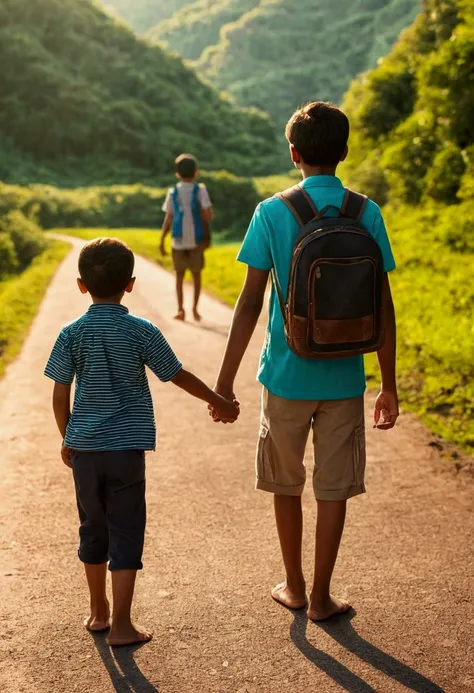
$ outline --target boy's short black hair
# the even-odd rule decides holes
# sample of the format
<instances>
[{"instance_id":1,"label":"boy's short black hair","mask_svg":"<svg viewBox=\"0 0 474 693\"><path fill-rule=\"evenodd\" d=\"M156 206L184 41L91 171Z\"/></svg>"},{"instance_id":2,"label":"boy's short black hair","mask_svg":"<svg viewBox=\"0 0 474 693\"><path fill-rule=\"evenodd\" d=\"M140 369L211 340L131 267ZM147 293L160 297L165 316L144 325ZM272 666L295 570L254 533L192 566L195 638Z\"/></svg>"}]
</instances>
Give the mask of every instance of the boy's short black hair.
<instances>
[{"instance_id":1,"label":"boy's short black hair","mask_svg":"<svg viewBox=\"0 0 474 693\"><path fill-rule=\"evenodd\" d=\"M132 279L135 259L132 251L127 245L118 239L105 237L92 240L82 248L79 258L79 272L82 281L92 296L101 299L113 298L123 293Z\"/></svg>"},{"instance_id":2,"label":"boy's short black hair","mask_svg":"<svg viewBox=\"0 0 474 693\"><path fill-rule=\"evenodd\" d=\"M309 166L337 165L343 156L348 142L350 130L349 120L342 110L332 104L324 102L313 102L296 111L290 119L286 127L286 138L302 156L304 162Z\"/></svg>"},{"instance_id":3,"label":"boy's short black hair","mask_svg":"<svg viewBox=\"0 0 474 693\"><path fill-rule=\"evenodd\" d=\"M190 154L181 154L175 161L175 171L181 178L186 179L190 179L195 176L198 169L198 163L196 157Z\"/></svg>"}]
</instances>

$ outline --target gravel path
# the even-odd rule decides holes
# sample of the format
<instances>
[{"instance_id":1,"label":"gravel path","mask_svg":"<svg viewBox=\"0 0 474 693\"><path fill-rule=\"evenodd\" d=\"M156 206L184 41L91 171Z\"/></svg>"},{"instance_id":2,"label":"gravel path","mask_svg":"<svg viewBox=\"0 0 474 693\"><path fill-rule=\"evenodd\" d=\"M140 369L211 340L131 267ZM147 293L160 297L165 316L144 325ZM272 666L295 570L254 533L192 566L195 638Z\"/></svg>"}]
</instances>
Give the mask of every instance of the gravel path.
<instances>
[{"instance_id":1,"label":"gravel path","mask_svg":"<svg viewBox=\"0 0 474 693\"><path fill-rule=\"evenodd\" d=\"M77 523L71 475L59 459L59 440L50 407L51 385L41 374L58 329L88 307L75 286L78 241L54 279L22 353L0 384L0 434L2 454L0 485L0 692L5 693L300 693L419 691L474 692L474 616L473 593L474 483L468 475L454 475L449 466L428 444L431 438L416 420L404 414L397 430L389 434L368 430L368 495L350 502L348 523L335 578L337 593L353 600L357 614L321 628L273 603L268 592L282 576L270 495L253 491L253 463L259 412L259 389L254 377L262 333L255 337L239 377L237 393L243 403L243 415L235 427L218 427L209 422L205 408L170 385L152 384L160 433L158 453L148 455L148 524L143 573L139 577L136 604L137 621L154 628L155 638L149 646L110 651L102 636L92 637L81 626L88 607L82 571L76 556ZM184 362L211 385L218 367L231 314L227 308L206 297L201 308L207 320L200 326L170 321L174 307L172 277L149 262L138 259L136 289L128 302L131 310L158 323ZM315 506L309 486L306 492L305 563L311 576Z\"/></svg>"}]
</instances>

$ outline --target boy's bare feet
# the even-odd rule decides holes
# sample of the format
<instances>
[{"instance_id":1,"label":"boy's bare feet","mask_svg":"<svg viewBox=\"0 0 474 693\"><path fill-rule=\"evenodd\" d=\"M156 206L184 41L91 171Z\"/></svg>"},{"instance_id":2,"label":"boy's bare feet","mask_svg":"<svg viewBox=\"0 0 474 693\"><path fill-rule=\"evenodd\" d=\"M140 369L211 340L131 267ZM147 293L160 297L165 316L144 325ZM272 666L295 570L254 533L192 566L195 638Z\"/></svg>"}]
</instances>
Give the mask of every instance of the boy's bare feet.
<instances>
[{"instance_id":1,"label":"boy's bare feet","mask_svg":"<svg viewBox=\"0 0 474 693\"><path fill-rule=\"evenodd\" d=\"M153 637L151 632L144 628L130 624L124 627L115 627L112 623L112 627L109 635L106 639L106 643L110 646L123 646L149 642Z\"/></svg>"},{"instance_id":2,"label":"boy's bare feet","mask_svg":"<svg viewBox=\"0 0 474 693\"><path fill-rule=\"evenodd\" d=\"M102 632L106 630L110 627L110 608L108 602L100 609L93 609L90 616L84 620L84 626L92 632Z\"/></svg>"},{"instance_id":3,"label":"boy's bare feet","mask_svg":"<svg viewBox=\"0 0 474 693\"><path fill-rule=\"evenodd\" d=\"M194 309L193 312L194 321L199 322L203 319L202 318L197 309Z\"/></svg>"},{"instance_id":4,"label":"boy's bare feet","mask_svg":"<svg viewBox=\"0 0 474 693\"><path fill-rule=\"evenodd\" d=\"M307 614L309 619L316 622L326 620L336 615L345 613L351 609L351 605L345 600L337 599L331 595L327 600L319 600L312 599Z\"/></svg>"},{"instance_id":5,"label":"boy's bare feet","mask_svg":"<svg viewBox=\"0 0 474 693\"><path fill-rule=\"evenodd\" d=\"M286 582L284 582L276 586L271 593L273 599L289 609L296 610L305 608L307 604L306 596L303 591L301 594L297 594L290 589Z\"/></svg>"},{"instance_id":6,"label":"boy's bare feet","mask_svg":"<svg viewBox=\"0 0 474 693\"><path fill-rule=\"evenodd\" d=\"M183 310L179 310L177 314L174 317L175 320L181 321L185 321L185 311Z\"/></svg>"}]
</instances>

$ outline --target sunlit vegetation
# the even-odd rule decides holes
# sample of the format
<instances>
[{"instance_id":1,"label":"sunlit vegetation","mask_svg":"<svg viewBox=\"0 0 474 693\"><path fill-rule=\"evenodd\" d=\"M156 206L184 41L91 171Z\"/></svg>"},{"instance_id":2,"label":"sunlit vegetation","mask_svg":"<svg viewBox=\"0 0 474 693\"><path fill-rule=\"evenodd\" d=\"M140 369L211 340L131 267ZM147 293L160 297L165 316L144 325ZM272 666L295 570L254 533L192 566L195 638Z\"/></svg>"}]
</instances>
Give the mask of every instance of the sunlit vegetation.
<instances>
[{"instance_id":1,"label":"sunlit vegetation","mask_svg":"<svg viewBox=\"0 0 474 693\"><path fill-rule=\"evenodd\" d=\"M272 128L263 114L236 109L205 84L178 58L137 38L129 28L120 24L90 0L0 0L0 64L9 68L0 70L0 180L23 183L46 182L61 186L142 182L154 184L172 171L175 155L190 150L199 157L203 168L229 170L239 174L257 175L274 171L276 145Z\"/></svg>"}]
</instances>

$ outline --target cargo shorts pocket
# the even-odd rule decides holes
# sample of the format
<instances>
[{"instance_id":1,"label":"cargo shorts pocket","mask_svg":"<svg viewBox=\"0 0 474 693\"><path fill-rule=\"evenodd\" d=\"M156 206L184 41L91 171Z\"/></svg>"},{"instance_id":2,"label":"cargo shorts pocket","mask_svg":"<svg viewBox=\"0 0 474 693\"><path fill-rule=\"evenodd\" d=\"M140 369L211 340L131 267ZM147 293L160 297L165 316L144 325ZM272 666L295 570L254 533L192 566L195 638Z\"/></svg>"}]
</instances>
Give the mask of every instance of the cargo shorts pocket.
<instances>
[{"instance_id":1,"label":"cargo shorts pocket","mask_svg":"<svg viewBox=\"0 0 474 693\"><path fill-rule=\"evenodd\" d=\"M270 458L269 449L271 443L270 438L270 433L269 429L265 424L261 424L257 448L256 463L256 469L257 479L263 481L273 483L275 482L275 470Z\"/></svg>"},{"instance_id":2,"label":"cargo shorts pocket","mask_svg":"<svg viewBox=\"0 0 474 693\"><path fill-rule=\"evenodd\" d=\"M360 485L364 483L366 464L366 449L365 426L362 424L356 428L354 433L353 448L353 472L354 476L353 481L354 485Z\"/></svg>"}]
</instances>

